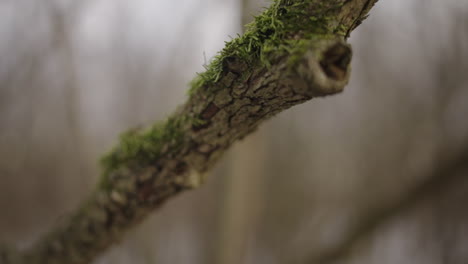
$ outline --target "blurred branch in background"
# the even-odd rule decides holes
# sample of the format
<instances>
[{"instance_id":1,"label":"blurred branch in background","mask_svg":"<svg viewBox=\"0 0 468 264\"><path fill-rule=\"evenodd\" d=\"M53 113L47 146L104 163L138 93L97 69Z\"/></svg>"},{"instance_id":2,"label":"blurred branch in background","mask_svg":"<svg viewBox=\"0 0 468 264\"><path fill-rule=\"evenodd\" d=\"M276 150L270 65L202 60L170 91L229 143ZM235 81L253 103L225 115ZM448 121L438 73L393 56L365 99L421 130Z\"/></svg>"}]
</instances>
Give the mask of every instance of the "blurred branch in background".
<instances>
[{"instance_id":1,"label":"blurred branch in background","mask_svg":"<svg viewBox=\"0 0 468 264\"><path fill-rule=\"evenodd\" d=\"M50 207L56 206L60 200L66 201L68 197L73 196L73 192L60 192L60 188L54 192L38 191L57 186L65 187L69 184L76 186L73 191L79 191L81 186L86 185L86 180L79 176L85 173L82 154L83 144L79 121L79 99L74 47L73 30L86 10L87 0L70 6L51 1L29 3L24 1L3 1L5 15L10 11L14 16L9 20L5 17L5 25L9 25L2 33L2 65L0 73L0 121L2 125L0 136L2 146L0 150L2 173L3 180L7 182L17 182L33 172L34 176L22 181L21 186L13 192L7 187L2 188L1 194L6 199L1 199L6 212L0 221L13 221L12 227L19 234L28 234L28 228L25 228L29 212L21 208L51 200ZM49 215L41 210L34 210L42 207L34 205L30 208L37 217ZM23 202L39 193L41 198L27 204ZM62 177L55 181L51 176L57 171L62 171ZM57 74L53 79L48 77L61 68L65 74ZM10 220L15 214L24 215L17 221ZM9 202L12 200L22 200L14 206ZM63 144L58 143L68 136L69 140ZM54 197L54 193L59 193L60 199ZM39 226L43 223L39 220L35 223ZM29 25L33 21L37 21L33 26ZM5 232L5 237L9 237L9 232ZM14 14L13 10L22 10ZM61 122L66 125L56 125ZM51 131L46 131L52 127Z\"/></svg>"},{"instance_id":2,"label":"blurred branch in background","mask_svg":"<svg viewBox=\"0 0 468 264\"><path fill-rule=\"evenodd\" d=\"M307 263L351 263L350 257L370 248L364 241L376 236L382 235L380 231L397 219L424 207L426 203L432 204L432 211L441 211L439 203L461 188L461 192L466 192L466 187L468 168L468 144L466 135L452 135L459 129L454 129L454 110L463 98L468 82L468 77L465 72L468 67L468 50L465 44L468 40L468 17L466 9L456 9L453 13L445 41L441 43L439 49L445 51L434 54L429 48L424 50L434 90L434 106L430 114L422 115L416 115L416 124L427 123L433 123L435 132L433 138L437 147L433 160L433 166L420 173L419 180L410 187L400 186L404 191L399 195L393 198L359 214L337 244L326 250L318 252L312 251ZM449 240L441 242L436 252L427 253L429 257L434 259L435 263L459 263L464 262L463 255L455 256L455 247L446 247L452 241L456 241L457 237L453 236ZM441 225L450 225L457 222L448 215L431 216L435 219L441 218ZM432 13L419 9L415 9L415 16L432 20ZM420 221L420 225L430 234L435 227L428 225L427 221ZM452 198L448 203L462 204L467 202L464 200L457 200ZM416 140L422 136L415 130L413 135L410 139ZM462 213L448 212L462 219L467 219ZM448 234L435 234L431 239L436 240ZM424 40L424 33L430 34L429 39L434 35L428 31L419 33ZM435 258L438 254L448 256L445 260ZM420 218L425 216L412 214L412 218ZM447 211L458 210L456 205ZM408 155L411 147L407 147ZM429 92L431 87L427 87Z\"/></svg>"},{"instance_id":3,"label":"blurred branch in background","mask_svg":"<svg viewBox=\"0 0 468 264\"><path fill-rule=\"evenodd\" d=\"M424 176L422 182L411 188L403 195L397 199L392 201L388 204L382 204L381 207L369 212L363 214L356 219L355 224L344 234L343 239L336 247L327 251L329 252L318 252L311 257L307 263L318 263L322 264L335 263L338 261L343 261L353 253L353 249L358 246L360 241L369 237L377 230L396 218L412 209L414 209L424 201L452 191L454 187L466 180L466 175L468 168L468 143L463 148L462 152L445 158L437 162L437 166L430 175Z\"/></svg>"},{"instance_id":4,"label":"blurred branch in background","mask_svg":"<svg viewBox=\"0 0 468 264\"><path fill-rule=\"evenodd\" d=\"M224 178L224 192L222 210L219 211L221 221L218 229L219 239L218 248L215 253L216 257L215 263L233 264L246 262L251 248L255 241L254 232L260 224L260 220L263 198L267 196L264 192L266 169L268 165L266 159L267 155L266 151L267 147L268 135L267 131L260 129L235 146L230 152ZM266 1L246 0L239 0L240 8L240 25L243 34L245 26L253 20L253 14L259 14L260 5L267 6Z\"/></svg>"}]
</instances>

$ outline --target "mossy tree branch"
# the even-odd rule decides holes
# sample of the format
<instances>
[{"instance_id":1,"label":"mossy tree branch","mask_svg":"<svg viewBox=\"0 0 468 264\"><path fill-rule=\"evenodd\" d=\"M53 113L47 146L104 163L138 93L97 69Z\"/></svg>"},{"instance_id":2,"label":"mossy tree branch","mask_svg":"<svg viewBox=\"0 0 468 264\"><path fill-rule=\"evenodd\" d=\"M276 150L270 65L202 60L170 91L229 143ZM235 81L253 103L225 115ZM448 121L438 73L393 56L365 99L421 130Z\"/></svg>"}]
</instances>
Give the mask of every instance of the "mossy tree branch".
<instances>
[{"instance_id":1,"label":"mossy tree branch","mask_svg":"<svg viewBox=\"0 0 468 264\"><path fill-rule=\"evenodd\" d=\"M189 99L164 122L152 126L144 130L134 130L123 134L116 148L102 159L103 173L101 181L91 195L66 222L41 238L31 247L15 257L15 263L88 263L97 255L113 244L120 240L125 231L137 224L169 198L183 191L198 186L203 180L203 175L233 143L254 131L261 122L290 107L314 98L339 93L348 82L350 71L351 47L344 42L350 32L366 17L369 10L377 0L277 0L248 26L245 34L226 43L226 46L212 62L205 72L198 75L192 83Z\"/></svg>"}]
</instances>

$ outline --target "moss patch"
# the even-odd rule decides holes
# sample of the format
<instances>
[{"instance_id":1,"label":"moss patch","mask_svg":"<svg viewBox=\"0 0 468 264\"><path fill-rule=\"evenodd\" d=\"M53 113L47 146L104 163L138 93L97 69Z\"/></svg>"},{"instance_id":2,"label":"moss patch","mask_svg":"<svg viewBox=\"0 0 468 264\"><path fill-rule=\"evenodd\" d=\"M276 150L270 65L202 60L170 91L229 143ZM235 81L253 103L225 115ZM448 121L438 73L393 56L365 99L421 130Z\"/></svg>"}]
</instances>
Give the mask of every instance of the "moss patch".
<instances>
[{"instance_id":1,"label":"moss patch","mask_svg":"<svg viewBox=\"0 0 468 264\"><path fill-rule=\"evenodd\" d=\"M108 177L112 171L130 167L133 164L138 164L138 166L144 166L155 162L167 148L172 151L176 151L184 144L185 140L184 136L185 128L202 123L205 121L186 116L180 117L170 117L165 121L159 122L148 128L143 130L130 130L120 135L119 144L107 154L102 157L100 161L103 168L103 173L101 181L101 186L109 184Z\"/></svg>"},{"instance_id":2,"label":"moss patch","mask_svg":"<svg viewBox=\"0 0 468 264\"><path fill-rule=\"evenodd\" d=\"M224 62L226 58L230 58L235 57L252 67L258 62L263 66L269 66L276 57L288 54L298 54L303 51L306 46L305 43L318 37L323 38L329 35L339 35L344 36L346 33L346 29L336 21L336 15L345 1L343 0L332 0L322 3L325 1L309 0L298 1L286 0L275 0L271 6L260 15L255 17L254 21L246 26L246 30L245 34L227 42L225 48L214 57L205 72L198 74L191 83L190 95L202 87L209 86L218 81L222 75Z\"/></svg>"}]
</instances>

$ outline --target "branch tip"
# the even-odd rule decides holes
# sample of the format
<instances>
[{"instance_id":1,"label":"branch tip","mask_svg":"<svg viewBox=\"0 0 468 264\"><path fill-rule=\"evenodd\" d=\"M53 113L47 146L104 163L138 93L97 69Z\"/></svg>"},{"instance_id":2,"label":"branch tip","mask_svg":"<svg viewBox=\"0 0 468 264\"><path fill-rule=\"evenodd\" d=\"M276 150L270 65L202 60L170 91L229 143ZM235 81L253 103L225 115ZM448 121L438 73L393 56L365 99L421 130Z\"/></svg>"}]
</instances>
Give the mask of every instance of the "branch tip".
<instances>
[{"instance_id":1,"label":"branch tip","mask_svg":"<svg viewBox=\"0 0 468 264\"><path fill-rule=\"evenodd\" d=\"M337 81L341 81L345 80L348 74L349 69L349 65L351 61L351 49L349 46L342 43L337 43L332 46L327 50L324 53L323 59L320 62L321 67L325 73L329 78Z\"/></svg>"}]
</instances>

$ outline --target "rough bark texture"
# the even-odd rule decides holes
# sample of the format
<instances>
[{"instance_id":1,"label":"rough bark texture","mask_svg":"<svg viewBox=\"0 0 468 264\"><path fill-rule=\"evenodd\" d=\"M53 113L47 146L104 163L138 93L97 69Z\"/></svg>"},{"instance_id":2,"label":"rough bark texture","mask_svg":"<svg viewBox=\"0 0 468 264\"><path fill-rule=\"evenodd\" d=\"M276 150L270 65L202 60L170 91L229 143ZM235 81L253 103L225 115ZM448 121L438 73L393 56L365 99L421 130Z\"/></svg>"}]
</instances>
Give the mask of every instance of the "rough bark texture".
<instances>
[{"instance_id":1,"label":"rough bark texture","mask_svg":"<svg viewBox=\"0 0 468 264\"><path fill-rule=\"evenodd\" d=\"M122 135L118 146L103 159L103 173L101 181L91 195L64 224L51 231L26 250L18 254L0 254L0 263L88 263L112 244L120 240L124 232L139 222L166 200L182 191L196 187L203 182L203 175L233 143L254 131L261 122L290 107L316 97L339 93L349 81L351 50L345 39L354 28L364 19L376 0L316 0L290 1L278 0L249 26L244 36L232 40L214 61L205 73L201 73L194 82L188 101L164 122L143 130L134 130Z\"/></svg>"}]
</instances>

